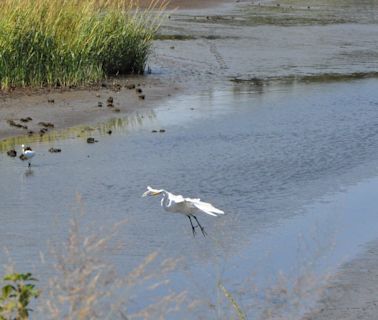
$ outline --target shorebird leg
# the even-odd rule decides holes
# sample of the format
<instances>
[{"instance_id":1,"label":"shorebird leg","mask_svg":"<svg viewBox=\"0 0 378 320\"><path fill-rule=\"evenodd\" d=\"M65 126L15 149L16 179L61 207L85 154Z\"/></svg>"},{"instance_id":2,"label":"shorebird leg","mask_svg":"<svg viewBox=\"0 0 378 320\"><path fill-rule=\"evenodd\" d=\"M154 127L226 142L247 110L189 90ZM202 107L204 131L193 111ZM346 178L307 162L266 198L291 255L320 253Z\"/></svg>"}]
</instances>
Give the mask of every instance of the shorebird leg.
<instances>
[{"instance_id":1,"label":"shorebird leg","mask_svg":"<svg viewBox=\"0 0 378 320\"><path fill-rule=\"evenodd\" d=\"M206 233L203 226L200 224L196 216L193 216L201 230L202 233L205 238L207 234Z\"/></svg>"},{"instance_id":2,"label":"shorebird leg","mask_svg":"<svg viewBox=\"0 0 378 320\"><path fill-rule=\"evenodd\" d=\"M192 217L188 215L188 217L190 221L191 227L192 227L193 237L195 237L196 231L195 232L195 227L192 222L191 218Z\"/></svg>"}]
</instances>

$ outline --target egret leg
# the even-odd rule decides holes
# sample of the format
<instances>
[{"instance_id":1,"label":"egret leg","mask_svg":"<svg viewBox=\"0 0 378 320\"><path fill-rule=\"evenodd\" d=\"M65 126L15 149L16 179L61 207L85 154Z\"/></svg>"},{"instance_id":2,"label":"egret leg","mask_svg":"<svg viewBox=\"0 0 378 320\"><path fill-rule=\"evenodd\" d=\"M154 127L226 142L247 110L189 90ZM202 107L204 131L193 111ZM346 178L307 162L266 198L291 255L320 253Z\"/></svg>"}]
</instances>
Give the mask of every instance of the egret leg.
<instances>
[{"instance_id":1,"label":"egret leg","mask_svg":"<svg viewBox=\"0 0 378 320\"><path fill-rule=\"evenodd\" d=\"M201 230L202 233L204 237L207 235L204 229L204 228L199 222L196 216L193 216Z\"/></svg>"},{"instance_id":2,"label":"egret leg","mask_svg":"<svg viewBox=\"0 0 378 320\"><path fill-rule=\"evenodd\" d=\"M195 238L196 230L195 232L195 227L192 222L191 218L192 217L188 215L188 219L189 218L192 229L193 235Z\"/></svg>"}]
</instances>

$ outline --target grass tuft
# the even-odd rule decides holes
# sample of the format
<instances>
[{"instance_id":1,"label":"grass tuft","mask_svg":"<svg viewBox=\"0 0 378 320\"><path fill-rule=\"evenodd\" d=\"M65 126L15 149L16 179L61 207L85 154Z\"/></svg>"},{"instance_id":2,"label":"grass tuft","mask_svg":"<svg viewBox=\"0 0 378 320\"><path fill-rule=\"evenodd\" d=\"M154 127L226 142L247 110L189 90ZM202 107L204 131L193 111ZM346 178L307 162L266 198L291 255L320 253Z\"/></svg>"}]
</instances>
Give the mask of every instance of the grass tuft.
<instances>
[{"instance_id":1,"label":"grass tuft","mask_svg":"<svg viewBox=\"0 0 378 320\"><path fill-rule=\"evenodd\" d=\"M166 3L162 1L153 0L148 8L140 11L135 2L124 0L1 0L0 5L0 85L2 89L14 86L63 86L84 85L94 83L109 75L132 73L143 73L151 47L152 40L159 26Z\"/></svg>"}]
</instances>

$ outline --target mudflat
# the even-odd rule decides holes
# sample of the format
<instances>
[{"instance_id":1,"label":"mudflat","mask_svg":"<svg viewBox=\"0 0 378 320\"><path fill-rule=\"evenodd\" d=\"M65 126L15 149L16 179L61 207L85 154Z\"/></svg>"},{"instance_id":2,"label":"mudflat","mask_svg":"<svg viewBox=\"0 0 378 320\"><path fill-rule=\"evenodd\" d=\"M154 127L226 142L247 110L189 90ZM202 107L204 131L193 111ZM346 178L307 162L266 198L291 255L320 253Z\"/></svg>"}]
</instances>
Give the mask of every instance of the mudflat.
<instances>
[{"instance_id":1,"label":"mudflat","mask_svg":"<svg viewBox=\"0 0 378 320\"><path fill-rule=\"evenodd\" d=\"M219 4L226 3L232 3L236 1L224 0L207 0L203 1L199 0L172 0L167 3L167 8L170 9L189 9L208 8ZM141 7L147 7L150 3L150 1L146 0L141 0L139 3ZM156 2L158 7L160 2Z\"/></svg>"},{"instance_id":2,"label":"mudflat","mask_svg":"<svg viewBox=\"0 0 378 320\"><path fill-rule=\"evenodd\" d=\"M131 78L108 82L96 88L84 89L60 90L56 89L35 91L23 89L17 89L10 93L4 93L0 98L0 140L14 136L28 135L37 137L46 134L39 131L44 128L40 124L47 121L55 126L47 130L60 130L80 125L93 125L113 118L118 117L142 108L151 107L157 99L161 99L166 97L176 90L167 82L163 83L152 79L146 79L139 77L131 77ZM114 101L112 105L108 105L107 100L111 97ZM26 118L32 119L24 123Z\"/></svg>"},{"instance_id":3,"label":"mudflat","mask_svg":"<svg viewBox=\"0 0 378 320\"><path fill-rule=\"evenodd\" d=\"M338 319L351 320L361 319L364 320L370 320L377 319L378 311L378 301L376 295L378 288L378 241L369 244L365 252L350 262L344 264L332 278L329 283L323 295L312 312L303 317L303 320L334 320Z\"/></svg>"}]
</instances>

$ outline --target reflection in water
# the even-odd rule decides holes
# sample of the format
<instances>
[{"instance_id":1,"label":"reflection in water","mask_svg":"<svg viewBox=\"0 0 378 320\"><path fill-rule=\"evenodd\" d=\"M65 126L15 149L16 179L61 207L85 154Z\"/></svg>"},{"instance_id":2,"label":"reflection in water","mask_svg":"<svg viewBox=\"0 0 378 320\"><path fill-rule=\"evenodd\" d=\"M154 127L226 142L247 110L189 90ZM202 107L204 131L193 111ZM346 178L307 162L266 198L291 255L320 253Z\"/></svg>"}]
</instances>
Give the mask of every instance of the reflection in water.
<instances>
[{"instance_id":1,"label":"reflection in water","mask_svg":"<svg viewBox=\"0 0 378 320\"><path fill-rule=\"evenodd\" d=\"M102 135L106 134L110 129L116 132L125 132L139 128L145 123L151 122L156 116L153 110L146 110L142 112L134 112L122 118L114 118L102 123L92 126L83 125L61 130L56 130L50 131L42 136L38 135L27 135L8 138L0 141L0 152L5 152L13 148L18 148L21 144L44 143L55 142L55 141L80 137L86 139L90 134L95 133Z\"/></svg>"},{"instance_id":2,"label":"reflection in water","mask_svg":"<svg viewBox=\"0 0 378 320\"><path fill-rule=\"evenodd\" d=\"M34 175L34 171L30 168L29 168L25 171L24 175L25 177L29 177Z\"/></svg>"}]
</instances>

